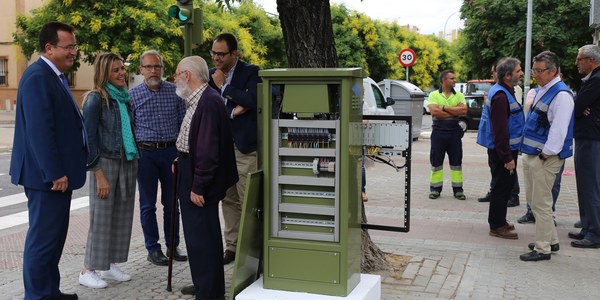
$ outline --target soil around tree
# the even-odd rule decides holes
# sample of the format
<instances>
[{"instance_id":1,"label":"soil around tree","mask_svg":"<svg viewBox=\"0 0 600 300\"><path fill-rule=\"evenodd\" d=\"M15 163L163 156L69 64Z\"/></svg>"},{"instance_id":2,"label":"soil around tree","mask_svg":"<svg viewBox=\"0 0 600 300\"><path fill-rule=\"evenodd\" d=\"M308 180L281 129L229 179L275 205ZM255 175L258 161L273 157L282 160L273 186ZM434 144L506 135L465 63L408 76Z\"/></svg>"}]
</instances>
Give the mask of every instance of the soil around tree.
<instances>
[{"instance_id":1,"label":"soil around tree","mask_svg":"<svg viewBox=\"0 0 600 300\"><path fill-rule=\"evenodd\" d=\"M402 279L402 275L408 264L411 261L412 257L410 256L399 255L391 253L384 253L386 260L389 264L390 267L384 270L375 271L371 274L379 275L383 278L381 279L385 278L390 277L396 280Z\"/></svg>"}]
</instances>

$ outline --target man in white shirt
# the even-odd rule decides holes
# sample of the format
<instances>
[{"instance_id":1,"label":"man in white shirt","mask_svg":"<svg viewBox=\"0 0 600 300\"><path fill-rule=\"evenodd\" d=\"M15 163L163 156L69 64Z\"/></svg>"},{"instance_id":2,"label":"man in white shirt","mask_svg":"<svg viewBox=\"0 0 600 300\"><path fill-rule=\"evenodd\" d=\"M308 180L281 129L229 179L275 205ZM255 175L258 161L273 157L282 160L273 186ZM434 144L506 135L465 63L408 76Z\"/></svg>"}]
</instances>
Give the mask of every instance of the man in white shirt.
<instances>
[{"instance_id":1,"label":"man in white shirt","mask_svg":"<svg viewBox=\"0 0 600 300\"><path fill-rule=\"evenodd\" d=\"M551 260L551 252L559 250L557 231L553 221L552 205L553 200L551 191L557 176L564 164L564 160L573 155L573 114L574 102L572 93L566 84L561 82L558 57L553 52L544 51L533 58L533 75L540 88L536 95L525 123L521 151L524 155L523 160L523 169L525 177L527 203L530 204L536 223L535 243L529 244L530 252L520 256L520 260L527 261Z\"/></svg>"}]
</instances>

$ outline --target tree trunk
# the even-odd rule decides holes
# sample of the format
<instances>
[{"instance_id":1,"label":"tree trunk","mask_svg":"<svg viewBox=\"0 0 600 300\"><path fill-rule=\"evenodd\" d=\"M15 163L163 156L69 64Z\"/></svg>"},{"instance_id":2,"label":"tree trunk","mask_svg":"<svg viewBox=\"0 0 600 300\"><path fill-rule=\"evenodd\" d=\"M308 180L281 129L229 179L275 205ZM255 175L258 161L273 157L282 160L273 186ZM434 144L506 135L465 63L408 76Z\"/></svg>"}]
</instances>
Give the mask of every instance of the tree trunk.
<instances>
[{"instance_id":1,"label":"tree trunk","mask_svg":"<svg viewBox=\"0 0 600 300\"><path fill-rule=\"evenodd\" d=\"M283 33L289 68L331 68L338 67L338 61L331 20L330 4L328 0L277 0L277 7ZM362 246L363 256L361 262L361 271L367 273L378 270L387 270L390 266L381 250L373 243L367 230L362 230ZM362 208L362 221L366 224L366 217L363 203Z\"/></svg>"},{"instance_id":2,"label":"tree trunk","mask_svg":"<svg viewBox=\"0 0 600 300\"><path fill-rule=\"evenodd\" d=\"M284 39L288 62L288 67L293 68L317 68L338 67L338 60L332 28L330 5L328 0L277 0L277 6Z\"/></svg>"}]
</instances>

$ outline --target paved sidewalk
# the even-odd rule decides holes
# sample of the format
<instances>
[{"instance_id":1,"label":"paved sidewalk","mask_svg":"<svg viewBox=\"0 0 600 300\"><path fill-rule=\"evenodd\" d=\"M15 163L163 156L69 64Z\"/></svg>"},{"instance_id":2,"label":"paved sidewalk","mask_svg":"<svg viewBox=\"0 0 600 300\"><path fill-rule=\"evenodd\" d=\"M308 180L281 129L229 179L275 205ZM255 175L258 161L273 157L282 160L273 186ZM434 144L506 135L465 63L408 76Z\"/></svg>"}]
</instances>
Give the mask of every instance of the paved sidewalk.
<instances>
[{"instance_id":1,"label":"paved sidewalk","mask_svg":"<svg viewBox=\"0 0 600 300\"><path fill-rule=\"evenodd\" d=\"M488 204L477 202L476 198L485 194L489 186L490 177L485 150L475 144L476 132L468 132L463 139L464 147L463 164L466 202L452 198L448 172L441 198L434 200L428 199L429 167L429 139L422 138L413 143L412 155L410 233L395 233L370 230L371 236L384 251L412 257L401 278L388 277L382 278L382 299L597 299L600 292L599 278L600 250L571 248L567 233L578 218L578 211L573 163L572 158L567 160L556 214L561 248L550 261L534 262L521 262L518 256L529 251L525 246L534 240L534 224L520 225L515 220L525 212L524 185L521 179L521 206L508 209L508 220L515 223L518 240L505 240L488 236L487 214ZM193 299L180 293L179 288L191 283L187 263L174 262L173 292L165 291L167 268L152 265L147 261L136 206L136 212L129 260L122 268L132 275L132 281L123 283L110 283L107 289L95 290L78 285L77 274L82 265L88 222L87 208L72 212L70 230L60 266L62 277L61 287L64 292L75 292L83 299ZM367 191L369 198L366 206L369 223L401 224L399 220L404 212L402 203L404 174L383 165L377 164L367 170ZM0 294L2 299L22 299L23 293L21 274L22 249L26 226L0 231ZM232 273L231 264L225 267L228 285ZM403 158L396 158L397 164L403 164Z\"/></svg>"},{"instance_id":2,"label":"paved sidewalk","mask_svg":"<svg viewBox=\"0 0 600 300\"><path fill-rule=\"evenodd\" d=\"M0 110L0 153L9 151L12 146L14 130L15 111L10 111Z\"/></svg>"}]
</instances>

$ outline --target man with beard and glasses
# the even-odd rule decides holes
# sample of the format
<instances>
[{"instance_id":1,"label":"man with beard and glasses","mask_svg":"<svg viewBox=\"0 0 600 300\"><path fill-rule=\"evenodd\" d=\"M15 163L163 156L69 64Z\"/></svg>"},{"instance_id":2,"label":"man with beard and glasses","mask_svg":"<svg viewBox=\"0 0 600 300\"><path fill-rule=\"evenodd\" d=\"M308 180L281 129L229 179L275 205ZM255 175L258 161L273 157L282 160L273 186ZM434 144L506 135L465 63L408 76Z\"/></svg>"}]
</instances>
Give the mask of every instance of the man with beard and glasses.
<instances>
[{"instance_id":1,"label":"man with beard and glasses","mask_svg":"<svg viewBox=\"0 0 600 300\"><path fill-rule=\"evenodd\" d=\"M144 77L144 82L129 91L133 106L136 142L140 150L139 168L137 176L140 206L140 219L145 241L145 247L148 252L147 260L156 265L164 266L168 265L168 260L162 251L156 213L157 192L159 181L161 188L160 196L163 209L163 226L165 241L168 247L173 237L175 249L173 255L174 260L181 261L187 261L187 256L178 249L179 241L179 215L178 206L172 207L173 175L171 169L171 163L177 156L177 151L175 143L185 112L185 104L175 93L175 84L162 80L164 67L161 55L155 50L148 50L141 55L139 70ZM172 208L176 210L174 223L175 225L174 236L170 237L171 212ZM171 249L167 249L168 256Z\"/></svg>"},{"instance_id":2,"label":"man with beard and glasses","mask_svg":"<svg viewBox=\"0 0 600 300\"><path fill-rule=\"evenodd\" d=\"M225 290L223 260L223 247L219 216L219 203L225 196L227 189L235 184L238 180L231 125L228 118L225 106L218 92L208 86L209 76L207 64L204 59L198 56L191 56L183 59L178 65L175 77L178 95L184 99L187 109L177 140L178 158L178 194L180 202L184 234L189 260L190 269L193 285L184 287L182 293L195 295L196 299L224 299Z\"/></svg>"}]
</instances>

